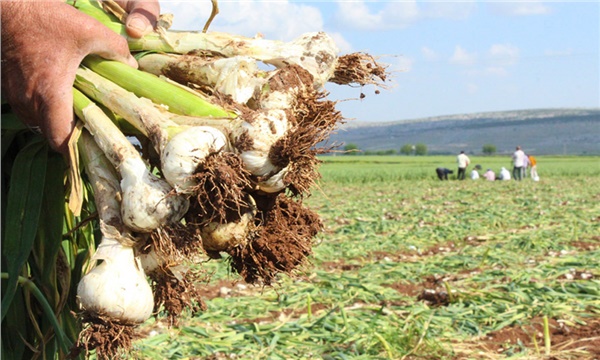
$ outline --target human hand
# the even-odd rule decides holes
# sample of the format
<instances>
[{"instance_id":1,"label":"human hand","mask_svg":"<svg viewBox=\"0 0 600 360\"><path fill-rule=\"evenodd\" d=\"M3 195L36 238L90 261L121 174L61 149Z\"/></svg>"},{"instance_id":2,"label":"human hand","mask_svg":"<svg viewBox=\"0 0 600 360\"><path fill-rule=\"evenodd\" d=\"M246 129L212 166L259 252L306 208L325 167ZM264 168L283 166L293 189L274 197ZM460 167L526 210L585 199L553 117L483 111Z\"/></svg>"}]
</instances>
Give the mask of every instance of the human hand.
<instances>
[{"instance_id":1,"label":"human hand","mask_svg":"<svg viewBox=\"0 0 600 360\"><path fill-rule=\"evenodd\" d=\"M60 0L42 1L0 1L2 19L1 39L2 43L2 93L20 119L29 127L44 134L52 148L64 154L68 153L67 144L74 125L72 87L77 69L83 58L90 54L95 54L107 59L116 60L137 68L136 60L130 55L126 39L113 32L96 20L82 13ZM152 29L159 12L158 1L119 1L131 13L127 21L130 36L139 37ZM137 25L141 17L145 26L141 31Z\"/></svg>"},{"instance_id":2,"label":"human hand","mask_svg":"<svg viewBox=\"0 0 600 360\"><path fill-rule=\"evenodd\" d=\"M147 34L153 30L156 25L157 20L160 14L160 6L157 0L119 0L121 1L116 1L124 10L128 12L128 16L125 23L127 34L132 37L139 38Z\"/></svg>"}]
</instances>

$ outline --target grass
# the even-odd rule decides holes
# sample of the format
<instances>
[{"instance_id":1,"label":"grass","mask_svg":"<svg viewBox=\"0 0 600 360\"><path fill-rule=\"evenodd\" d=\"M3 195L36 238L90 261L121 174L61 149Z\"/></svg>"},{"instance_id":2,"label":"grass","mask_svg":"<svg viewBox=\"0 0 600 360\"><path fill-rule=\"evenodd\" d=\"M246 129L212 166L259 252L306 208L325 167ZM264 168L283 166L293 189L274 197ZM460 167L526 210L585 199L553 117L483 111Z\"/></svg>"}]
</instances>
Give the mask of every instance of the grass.
<instances>
[{"instance_id":1,"label":"grass","mask_svg":"<svg viewBox=\"0 0 600 360\"><path fill-rule=\"evenodd\" d=\"M210 261L202 267L213 276L204 286L208 310L195 317L183 316L177 326L168 326L162 318L149 321L142 329L144 336L127 357L150 359L227 358L250 359L380 359L539 358L549 354L557 358L586 358L592 348L566 346L549 338L558 336L556 326L530 342L486 343L484 335L532 325L544 317L574 328L589 326L600 313L600 275L598 271L600 220L600 183L598 158L542 157L539 161L540 182L434 181L433 168L438 164L452 165L452 157L411 158L401 157L337 157L326 160L322 168L323 182L307 203L323 217L326 228L319 238L309 263L293 277L283 276L274 288L249 287L228 270L226 261ZM486 158L486 162L474 160L485 168L508 162L503 158ZM427 293L437 295L441 302L426 300ZM424 175L414 175L417 168Z\"/></svg>"}]
</instances>

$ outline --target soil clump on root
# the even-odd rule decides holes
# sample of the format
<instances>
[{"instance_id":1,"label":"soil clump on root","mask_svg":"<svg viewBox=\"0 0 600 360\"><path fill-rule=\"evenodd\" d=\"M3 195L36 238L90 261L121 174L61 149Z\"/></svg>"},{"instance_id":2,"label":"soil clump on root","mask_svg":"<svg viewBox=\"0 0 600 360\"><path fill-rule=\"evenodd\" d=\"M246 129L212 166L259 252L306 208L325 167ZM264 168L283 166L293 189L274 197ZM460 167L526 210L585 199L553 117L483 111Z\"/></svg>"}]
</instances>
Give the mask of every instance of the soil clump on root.
<instances>
[{"instance_id":1,"label":"soil clump on root","mask_svg":"<svg viewBox=\"0 0 600 360\"><path fill-rule=\"evenodd\" d=\"M323 100L327 95L321 92L311 92L300 95L293 106L292 129L272 146L268 157L274 165L282 168L289 166L284 178L284 183L294 196L308 193L310 189L320 177L318 167L322 161L318 159L317 155L329 152L332 148L318 147L320 143L325 142L338 125L343 123L343 118L340 112L335 109L335 101Z\"/></svg>"},{"instance_id":2,"label":"soil clump on root","mask_svg":"<svg viewBox=\"0 0 600 360\"><path fill-rule=\"evenodd\" d=\"M274 197L265 197L261 199L257 196L258 213L257 218L261 223L257 230L246 243L234 248L230 252L232 268L242 276L247 283L255 283L262 281L264 285L270 285L278 273L290 273L299 265L304 262L306 258L312 251L312 239L322 228L322 224L318 215L306 207L300 202L288 197L281 193Z\"/></svg>"},{"instance_id":3,"label":"soil clump on root","mask_svg":"<svg viewBox=\"0 0 600 360\"><path fill-rule=\"evenodd\" d=\"M369 84L377 85L381 87L387 79L387 67L378 63L374 57L366 53L353 53L341 56L338 58L333 77L328 81L341 85L350 85L354 84L362 86Z\"/></svg>"},{"instance_id":4,"label":"soil clump on root","mask_svg":"<svg viewBox=\"0 0 600 360\"><path fill-rule=\"evenodd\" d=\"M195 201L191 201L190 208L186 217L192 224L202 225L214 222L223 224L240 217L249 207L245 190L251 187L250 174L243 166L243 162L237 154L224 152L216 154L210 154L193 177L197 183L193 191Z\"/></svg>"},{"instance_id":5,"label":"soil clump on root","mask_svg":"<svg viewBox=\"0 0 600 360\"><path fill-rule=\"evenodd\" d=\"M77 341L71 350L69 357L74 359L78 357L81 352L85 352L86 358L92 350L95 350L97 359L108 360L118 358L118 355L125 353L131 348L133 342L138 337L135 333L136 324L121 324L107 317L84 313L79 316L81 321L84 324L83 329L80 333Z\"/></svg>"},{"instance_id":6,"label":"soil clump on root","mask_svg":"<svg viewBox=\"0 0 600 360\"><path fill-rule=\"evenodd\" d=\"M187 259L192 258L202 252L201 246L202 242L201 236L195 227L182 224L180 221L169 225L160 227L154 230L149 236L145 245L141 247L140 254L147 254L153 249L159 255L161 259L166 259L170 262L178 263L182 259ZM167 263L166 266L172 265Z\"/></svg>"},{"instance_id":7,"label":"soil clump on root","mask_svg":"<svg viewBox=\"0 0 600 360\"><path fill-rule=\"evenodd\" d=\"M156 271L149 275L152 280L152 284L154 295L154 312L157 313L162 309L166 312L168 319L170 325L178 325L178 318L185 309L189 309L193 315L206 310L207 306L201 296L201 292L197 290L194 284L196 279L193 273L189 271L178 276L174 275L170 270Z\"/></svg>"}]
</instances>

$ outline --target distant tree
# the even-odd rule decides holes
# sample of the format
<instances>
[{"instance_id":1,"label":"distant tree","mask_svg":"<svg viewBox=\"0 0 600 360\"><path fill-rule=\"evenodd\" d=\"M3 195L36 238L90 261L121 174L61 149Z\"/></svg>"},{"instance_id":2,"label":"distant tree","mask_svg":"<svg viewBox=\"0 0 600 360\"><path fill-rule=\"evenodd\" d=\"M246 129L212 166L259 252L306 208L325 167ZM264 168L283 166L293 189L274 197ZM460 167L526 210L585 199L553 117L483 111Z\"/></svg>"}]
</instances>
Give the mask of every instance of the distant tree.
<instances>
[{"instance_id":1,"label":"distant tree","mask_svg":"<svg viewBox=\"0 0 600 360\"><path fill-rule=\"evenodd\" d=\"M396 151L392 149L387 149L389 150L379 150L375 151L375 155L384 156L392 155L396 154Z\"/></svg>"},{"instance_id":2,"label":"distant tree","mask_svg":"<svg viewBox=\"0 0 600 360\"><path fill-rule=\"evenodd\" d=\"M427 147L426 145L422 143L419 143L415 145L415 155L422 156L427 155Z\"/></svg>"},{"instance_id":3,"label":"distant tree","mask_svg":"<svg viewBox=\"0 0 600 360\"><path fill-rule=\"evenodd\" d=\"M400 153L404 155L411 155L413 152L413 148L414 148L412 144L406 144L402 146L400 150Z\"/></svg>"},{"instance_id":4,"label":"distant tree","mask_svg":"<svg viewBox=\"0 0 600 360\"><path fill-rule=\"evenodd\" d=\"M344 146L345 153L346 152L351 155L355 155L357 154L359 149L357 145L353 143L349 143Z\"/></svg>"},{"instance_id":5,"label":"distant tree","mask_svg":"<svg viewBox=\"0 0 600 360\"><path fill-rule=\"evenodd\" d=\"M496 153L497 151L497 149L495 145L491 144L484 144L482 150L483 154L486 155L492 155Z\"/></svg>"}]
</instances>

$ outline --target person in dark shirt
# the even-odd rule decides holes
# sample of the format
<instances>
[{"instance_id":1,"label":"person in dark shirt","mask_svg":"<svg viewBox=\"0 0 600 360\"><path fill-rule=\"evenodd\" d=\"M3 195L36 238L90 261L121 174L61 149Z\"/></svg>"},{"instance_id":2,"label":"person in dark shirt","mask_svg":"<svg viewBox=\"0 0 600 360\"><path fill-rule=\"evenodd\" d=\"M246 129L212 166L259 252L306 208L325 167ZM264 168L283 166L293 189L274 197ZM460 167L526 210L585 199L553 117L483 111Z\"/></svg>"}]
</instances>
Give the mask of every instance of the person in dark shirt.
<instances>
[{"instance_id":1,"label":"person in dark shirt","mask_svg":"<svg viewBox=\"0 0 600 360\"><path fill-rule=\"evenodd\" d=\"M448 180L448 174L453 174L453 171L447 168L438 167L437 169L436 167L436 173L440 181L441 180Z\"/></svg>"}]
</instances>

